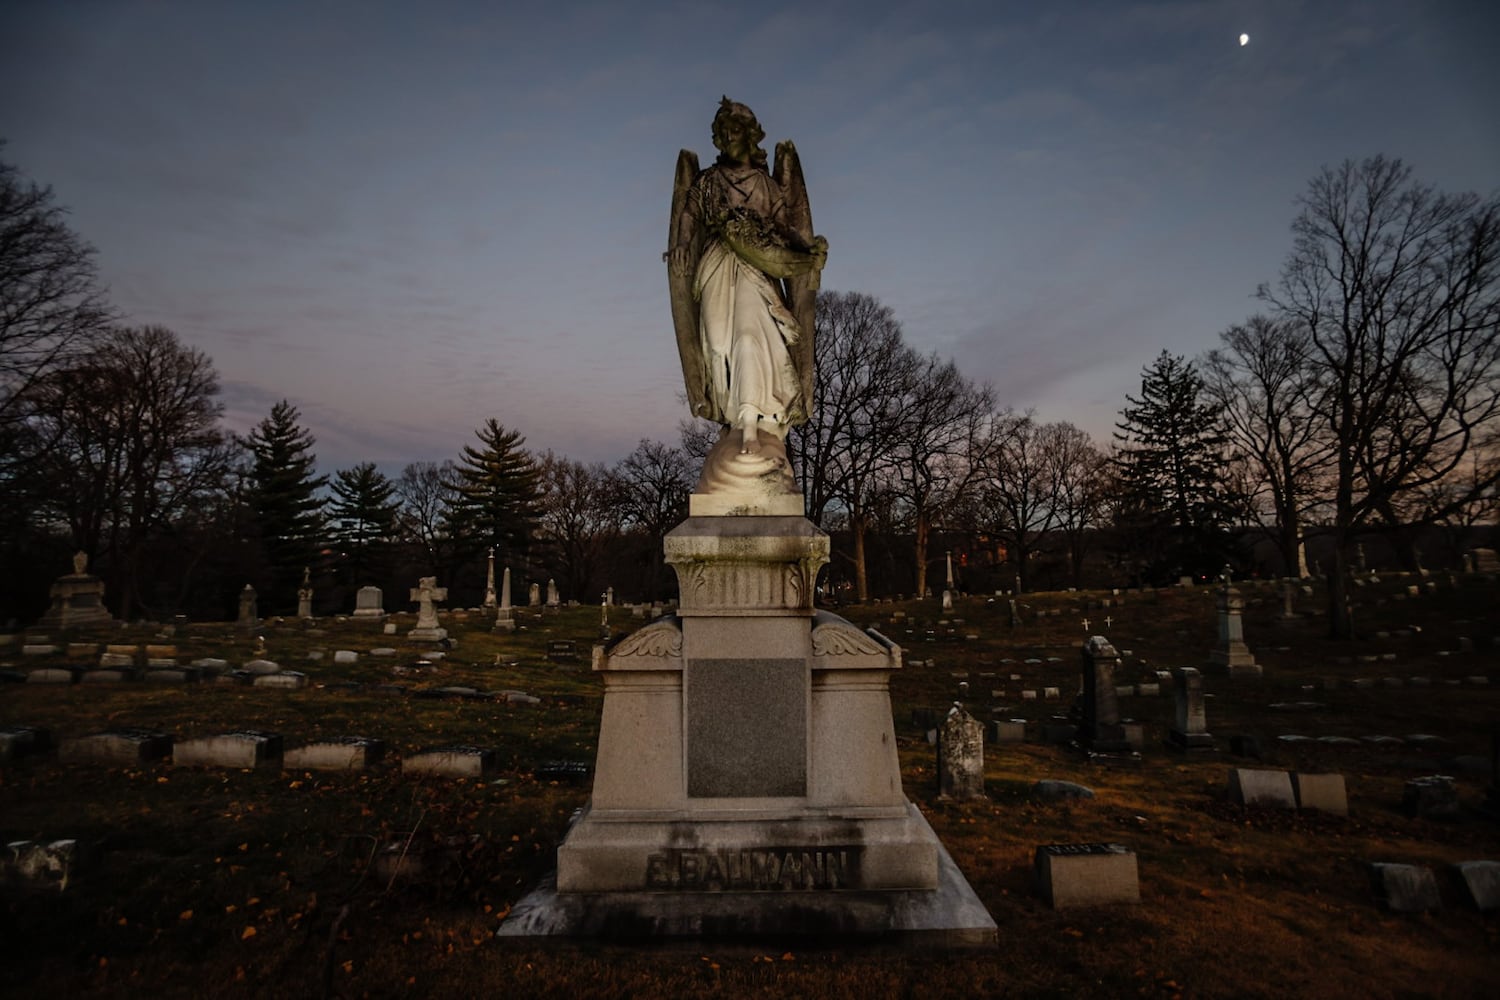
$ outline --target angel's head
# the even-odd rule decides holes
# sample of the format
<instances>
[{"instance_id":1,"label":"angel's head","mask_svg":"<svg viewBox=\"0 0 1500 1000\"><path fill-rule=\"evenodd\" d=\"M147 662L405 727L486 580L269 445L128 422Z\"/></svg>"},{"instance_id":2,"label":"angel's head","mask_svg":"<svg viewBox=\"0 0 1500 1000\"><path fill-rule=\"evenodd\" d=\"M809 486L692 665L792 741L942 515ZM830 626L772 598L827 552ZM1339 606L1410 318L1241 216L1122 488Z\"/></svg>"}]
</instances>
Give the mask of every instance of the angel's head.
<instances>
[{"instance_id":1,"label":"angel's head","mask_svg":"<svg viewBox=\"0 0 1500 1000\"><path fill-rule=\"evenodd\" d=\"M766 135L754 114L746 105L730 101L725 95L713 121L712 130L714 146L720 151L720 162L750 163L764 170L768 157L760 145Z\"/></svg>"}]
</instances>

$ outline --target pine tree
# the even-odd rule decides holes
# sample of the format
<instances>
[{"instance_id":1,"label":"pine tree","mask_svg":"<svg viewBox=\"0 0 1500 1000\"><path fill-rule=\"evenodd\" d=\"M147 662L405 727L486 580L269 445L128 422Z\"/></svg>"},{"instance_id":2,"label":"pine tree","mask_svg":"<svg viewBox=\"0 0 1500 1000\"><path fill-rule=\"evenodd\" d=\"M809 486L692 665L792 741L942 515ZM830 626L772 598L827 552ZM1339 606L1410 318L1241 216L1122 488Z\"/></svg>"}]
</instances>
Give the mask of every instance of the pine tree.
<instances>
[{"instance_id":1,"label":"pine tree","mask_svg":"<svg viewBox=\"0 0 1500 1000\"><path fill-rule=\"evenodd\" d=\"M343 552L353 585L362 585L370 575L378 571L384 561L386 547L394 531L397 512L394 483L377 469L374 463L366 462L349 469L336 471L331 489L332 497L329 512L333 537Z\"/></svg>"},{"instance_id":2,"label":"pine tree","mask_svg":"<svg viewBox=\"0 0 1500 1000\"><path fill-rule=\"evenodd\" d=\"M1116 462L1122 489L1118 499L1122 526L1142 548L1146 564L1158 575L1216 573L1226 560L1224 530L1233 509L1223 474L1227 438L1217 406L1206 398L1204 383L1192 363L1163 351L1152 365L1143 369L1140 397L1128 396L1115 436L1120 445Z\"/></svg>"},{"instance_id":3,"label":"pine tree","mask_svg":"<svg viewBox=\"0 0 1500 1000\"><path fill-rule=\"evenodd\" d=\"M311 451L315 438L298 424L300 412L285 399L272 408L271 415L250 432L244 443L253 455L249 503L268 568L268 595L271 606L290 604L305 567L314 561L321 545L323 528L323 499L316 494L328 481L326 476L313 476L315 457Z\"/></svg>"},{"instance_id":4,"label":"pine tree","mask_svg":"<svg viewBox=\"0 0 1500 1000\"><path fill-rule=\"evenodd\" d=\"M466 446L461 454L454 486L458 495L451 517L450 533L469 554L476 554L494 546L500 562L515 565L526 554L541 513L541 489L539 469L532 456L523 447L525 440L518 432L507 430L491 417L476 433L482 447Z\"/></svg>"}]
</instances>

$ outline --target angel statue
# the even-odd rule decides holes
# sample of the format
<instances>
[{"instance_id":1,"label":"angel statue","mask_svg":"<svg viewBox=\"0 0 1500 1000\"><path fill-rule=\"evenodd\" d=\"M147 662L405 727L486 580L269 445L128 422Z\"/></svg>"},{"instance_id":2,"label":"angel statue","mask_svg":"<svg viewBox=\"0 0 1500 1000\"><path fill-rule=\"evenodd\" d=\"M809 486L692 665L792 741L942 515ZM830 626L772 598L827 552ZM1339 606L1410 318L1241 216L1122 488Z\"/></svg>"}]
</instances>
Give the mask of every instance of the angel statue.
<instances>
[{"instance_id":1,"label":"angel statue","mask_svg":"<svg viewBox=\"0 0 1500 1000\"><path fill-rule=\"evenodd\" d=\"M805 186L796 151L790 140L776 144L774 169L767 171L763 130L750 108L724 97L712 124L713 141L720 154L713 165L700 171L696 154L687 149L679 153L672 203L667 261L674 323L690 407L695 415L714 420L724 428L704 468L697 493L738 492L753 486L774 492L796 493L783 442L790 427L807 421L812 403L814 302L827 252L827 241L813 233Z\"/></svg>"}]
</instances>

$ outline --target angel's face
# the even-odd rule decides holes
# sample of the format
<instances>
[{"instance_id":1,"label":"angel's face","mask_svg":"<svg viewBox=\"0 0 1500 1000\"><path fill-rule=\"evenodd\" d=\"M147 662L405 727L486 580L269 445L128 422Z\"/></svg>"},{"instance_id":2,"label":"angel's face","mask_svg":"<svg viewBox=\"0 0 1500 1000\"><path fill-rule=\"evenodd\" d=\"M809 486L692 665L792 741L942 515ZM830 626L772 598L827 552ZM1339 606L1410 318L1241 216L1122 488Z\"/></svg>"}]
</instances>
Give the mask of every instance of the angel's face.
<instances>
[{"instance_id":1,"label":"angel's face","mask_svg":"<svg viewBox=\"0 0 1500 1000\"><path fill-rule=\"evenodd\" d=\"M754 124L736 116L727 116L718 122L715 131L715 146L727 157L741 163L748 162L754 149Z\"/></svg>"}]
</instances>

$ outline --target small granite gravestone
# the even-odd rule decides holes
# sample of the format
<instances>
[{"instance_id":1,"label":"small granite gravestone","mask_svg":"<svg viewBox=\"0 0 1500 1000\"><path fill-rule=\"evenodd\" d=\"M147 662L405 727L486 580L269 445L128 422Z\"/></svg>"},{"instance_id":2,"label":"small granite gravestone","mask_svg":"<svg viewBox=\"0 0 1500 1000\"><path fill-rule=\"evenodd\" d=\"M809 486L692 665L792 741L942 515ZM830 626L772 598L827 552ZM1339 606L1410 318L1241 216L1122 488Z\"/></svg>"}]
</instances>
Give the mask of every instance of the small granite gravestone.
<instances>
[{"instance_id":1,"label":"small granite gravestone","mask_svg":"<svg viewBox=\"0 0 1500 1000\"><path fill-rule=\"evenodd\" d=\"M244 629L249 629L258 626L260 620L258 615L257 594L253 587L248 582L240 593L237 626Z\"/></svg>"},{"instance_id":2,"label":"small granite gravestone","mask_svg":"<svg viewBox=\"0 0 1500 1000\"><path fill-rule=\"evenodd\" d=\"M1416 818L1439 819L1454 819L1461 814L1457 788L1453 777L1445 775L1431 775L1406 781L1403 792L1402 810L1406 815Z\"/></svg>"},{"instance_id":3,"label":"small granite gravestone","mask_svg":"<svg viewBox=\"0 0 1500 1000\"><path fill-rule=\"evenodd\" d=\"M1295 809L1296 801L1289 774L1279 770L1235 768L1230 770L1228 790L1230 801L1240 805Z\"/></svg>"},{"instance_id":4,"label":"small granite gravestone","mask_svg":"<svg viewBox=\"0 0 1500 1000\"><path fill-rule=\"evenodd\" d=\"M403 759L401 769L404 774L429 774L458 777L486 777L492 775L496 769L498 761L495 750L471 746L449 746L421 750Z\"/></svg>"},{"instance_id":5,"label":"small granite gravestone","mask_svg":"<svg viewBox=\"0 0 1500 1000\"><path fill-rule=\"evenodd\" d=\"M1222 669L1232 679L1258 679L1264 673L1243 640L1242 616L1244 601L1238 590L1231 585L1226 572L1224 584L1217 598L1219 639L1218 645L1209 655L1209 664Z\"/></svg>"},{"instance_id":6,"label":"small granite gravestone","mask_svg":"<svg viewBox=\"0 0 1500 1000\"><path fill-rule=\"evenodd\" d=\"M168 734L140 728L122 728L81 737L64 739L59 746L59 759L65 762L85 762L129 766L166 758L172 753L173 737Z\"/></svg>"},{"instance_id":7,"label":"small granite gravestone","mask_svg":"<svg viewBox=\"0 0 1500 1000\"><path fill-rule=\"evenodd\" d=\"M356 605L351 617L358 618L364 618L383 619L386 613L383 608L383 592L381 588L373 586L360 587L356 594Z\"/></svg>"},{"instance_id":8,"label":"small granite gravestone","mask_svg":"<svg viewBox=\"0 0 1500 1000\"><path fill-rule=\"evenodd\" d=\"M1043 898L1053 909L1140 902L1137 858L1133 851L1120 843L1045 845L1035 849L1034 877Z\"/></svg>"},{"instance_id":9,"label":"small granite gravestone","mask_svg":"<svg viewBox=\"0 0 1500 1000\"><path fill-rule=\"evenodd\" d=\"M1119 653L1104 636L1091 636L1082 651L1082 672L1083 690L1081 695L1082 721L1078 729L1077 740L1083 749L1096 753L1124 753L1132 749L1121 724L1114 675L1120 663Z\"/></svg>"},{"instance_id":10,"label":"small granite gravestone","mask_svg":"<svg viewBox=\"0 0 1500 1000\"><path fill-rule=\"evenodd\" d=\"M385 756L386 744L381 740L362 737L339 737L319 741L285 751L282 760L284 769L331 770L362 770L381 761Z\"/></svg>"},{"instance_id":11,"label":"small granite gravestone","mask_svg":"<svg viewBox=\"0 0 1500 1000\"><path fill-rule=\"evenodd\" d=\"M985 799L984 775L983 727L956 702L941 724L938 742L938 768L940 797L961 800Z\"/></svg>"},{"instance_id":12,"label":"small granite gravestone","mask_svg":"<svg viewBox=\"0 0 1500 1000\"><path fill-rule=\"evenodd\" d=\"M1291 777L1298 808L1318 811L1340 816L1348 816L1347 794L1343 775L1334 773L1314 774L1293 772Z\"/></svg>"},{"instance_id":13,"label":"small granite gravestone","mask_svg":"<svg viewBox=\"0 0 1500 1000\"><path fill-rule=\"evenodd\" d=\"M1206 729L1206 716L1202 674L1197 669L1190 667L1180 667L1173 671L1175 702L1174 724L1168 729L1167 746L1180 751L1211 752L1216 748L1213 739Z\"/></svg>"},{"instance_id":14,"label":"small granite gravestone","mask_svg":"<svg viewBox=\"0 0 1500 1000\"><path fill-rule=\"evenodd\" d=\"M50 730L41 727L19 726L0 728L0 763L7 763L27 756L40 755L51 749L52 744Z\"/></svg>"},{"instance_id":15,"label":"small granite gravestone","mask_svg":"<svg viewBox=\"0 0 1500 1000\"><path fill-rule=\"evenodd\" d=\"M66 890L71 879L78 855L78 842L71 838L42 843L24 840L7 843L0 857L4 861L0 868L0 883L14 883L29 889L54 889L60 892Z\"/></svg>"},{"instance_id":16,"label":"small granite gravestone","mask_svg":"<svg viewBox=\"0 0 1500 1000\"><path fill-rule=\"evenodd\" d=\"M252 768L263 765L281 766L283 738L277 734L246 730L212 736L178 741L173 748L173 762L178 765L242 768Z\"/></svg>"},{"instance_id":17,"label":"small granite gravestone","mask_svg":"<svg viewBox=\"0 0 1500 1000\"><path fill-rule=\"evenodd\" d=\"M1424 866L1402 864L1372 863L1369 867L1372 884L1376 894L1392 912L1427 912L1441 909L1441 900L1435 876L1431 869Z\"/></svg>"},{"instance_id":18,"label":"small granite gravestone","mask_svg":"<svg viewBox=\"0 0 1500 1000\"><path fill-rule=\"evenodd\" d=\"M1492 912L1500 908L1500 862L1488 860L1460 862L1453 866L1454 872L1464 889L1470 902L1482 912Z\"/></svg>"},{"instance_id":19,"label":"small granite gravestone","mask_svg":"<svg viewBox=\"0 0 1500 1000\"><path fill-rule=\"evenodd\" d=\"M299 689L307 686L309 682L307 675L296 671L281 671L279 672L255 676L251 684L256 687L287 689Z\"/></svg>"}]
</instances>

